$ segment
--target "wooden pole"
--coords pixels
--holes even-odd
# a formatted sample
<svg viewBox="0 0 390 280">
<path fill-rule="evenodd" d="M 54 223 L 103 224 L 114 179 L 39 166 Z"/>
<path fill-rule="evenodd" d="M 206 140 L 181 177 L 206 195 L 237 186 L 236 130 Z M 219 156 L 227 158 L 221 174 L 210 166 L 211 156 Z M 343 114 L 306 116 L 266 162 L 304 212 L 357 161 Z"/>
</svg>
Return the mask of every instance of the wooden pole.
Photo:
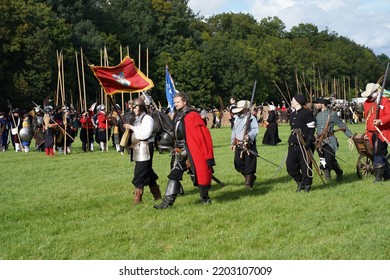
<svg viewBox="0 0 390 280">
<path fill-rule="evenodd" d="M 61 64 L 62 76 L 61 74 L 62 82 L 62 105 L 65 105 L 65 85 L 64 68 L 64 64 L 63 53 L 61 50 Z"/>
<path fill-rule="evenodd" d="M 81 88 L 80 73 L 79 69 L 78 58 L 77 51 L 75 51 L 76 66 L 77 76 L 78 84 L 79 96 L 80 108 L 76 108 L 81 110 L 79 111 L 82 112 L 83 101 Z"/>
<path fill-rule="evenodd" d="M 121 95 L 122 113 L 124 110 L 124 92 L 122 92 Z M 122 45 L 120 45 L 120 61 L 124 60 L 123 59 L 122 46 Z"/>
<path fill-rule="evenodd" d="M 139 42 L 139 53 L 138 58 L 139 62 L 138 60 L 139 67 L 138 67 L 140 71 L 141 69 L 141 45 Z M 138 92 L 138 97 L 140 97 L 140 92 Z"/>
<path fill-rule="evenodd" d="M 146 63 L 147 71 L 146 69 L 147 77 L 149 77 L 149 70 L 148 55 L 148 47 L 146 50 Z"/>
</svg>

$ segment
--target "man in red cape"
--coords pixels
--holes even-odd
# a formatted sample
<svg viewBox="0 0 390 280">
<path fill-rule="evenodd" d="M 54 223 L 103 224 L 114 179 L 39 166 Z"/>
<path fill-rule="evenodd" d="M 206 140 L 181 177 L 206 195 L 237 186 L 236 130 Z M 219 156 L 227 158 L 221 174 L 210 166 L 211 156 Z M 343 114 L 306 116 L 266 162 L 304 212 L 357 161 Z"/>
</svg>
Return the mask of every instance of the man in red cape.
<svg viewBox="0 0 390 280">
<path fill-rule="evenodd" d="M 177 93 L 174 98 L 174 104 L 176 109 L 174 117 L 175 149 L 174 161 L 171 166 L 171 171 L 168 177 L 168 182 L 164 198 L 161 204 L 153 206 L 157 209 L 163 209 L 172 206 L 178 194 L 184 194 L 183 189 L 180 182 L 184 172 L 188 170 L 195 186 L 198 186 L 202 204 L 210 204 L 211 200 L 208 193 L 211 187 L 212 174 L 215 163 L 213 151 L 212 139 L 209 131 L 204 122 L 197 111 L 193 110 L 188 107 L 189 103 L 187 96 L 183 93 Z"/>
</svg>

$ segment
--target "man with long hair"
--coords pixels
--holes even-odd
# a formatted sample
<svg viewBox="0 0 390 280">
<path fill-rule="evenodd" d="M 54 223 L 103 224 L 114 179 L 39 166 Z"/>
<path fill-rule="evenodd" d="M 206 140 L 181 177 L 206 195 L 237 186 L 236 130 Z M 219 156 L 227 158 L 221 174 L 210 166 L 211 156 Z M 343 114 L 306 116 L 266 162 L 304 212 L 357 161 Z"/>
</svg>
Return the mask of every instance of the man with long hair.
<svg viewBox="0 0 390 280">
<path fill-rule="evenodd" d="M 165 193 L 165 196 L 161 204 L 153 206 L 157 209 L 164 209 L 173 205 L 178 194 L 184 194 L 183 188 L 180 182 L 185 171 L 188 171 L 195 186 L 199 187 L 201 203 L 206 204 L 211 204 L 211 199 L 209 196 L 209 191 L 211 187 L 212 174 L 215 163 L 213 151 L 212 139 L 209 131 L 197 110 L 190 109 L 187 95 L 183 93 L 177 93 L 174 97 L 175 112 L 173 120 L 174 124 L 175 145 L 174 146 L 174 162 L 172 163 L 171 170 L 168 176 L 168 182 Z"/>
</svg>

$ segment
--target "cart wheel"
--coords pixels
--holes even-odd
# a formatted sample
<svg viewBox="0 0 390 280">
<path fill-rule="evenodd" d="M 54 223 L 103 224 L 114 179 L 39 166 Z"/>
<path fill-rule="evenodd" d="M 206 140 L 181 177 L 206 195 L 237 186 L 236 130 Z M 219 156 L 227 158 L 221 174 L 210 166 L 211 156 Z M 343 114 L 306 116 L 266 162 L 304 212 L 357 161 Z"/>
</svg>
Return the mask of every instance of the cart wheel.
<svg viewBox="0 0 390 280">
<path fill-rule="evenodd" d="M 359 155 L 356 168 L 357 172 L 357 175 L 359 179 L 363 179 L 361 178 L 366 177 L 373 175 L 374 172 L 372 159 L 367 157 L 363 155 Z"/>
</svg>

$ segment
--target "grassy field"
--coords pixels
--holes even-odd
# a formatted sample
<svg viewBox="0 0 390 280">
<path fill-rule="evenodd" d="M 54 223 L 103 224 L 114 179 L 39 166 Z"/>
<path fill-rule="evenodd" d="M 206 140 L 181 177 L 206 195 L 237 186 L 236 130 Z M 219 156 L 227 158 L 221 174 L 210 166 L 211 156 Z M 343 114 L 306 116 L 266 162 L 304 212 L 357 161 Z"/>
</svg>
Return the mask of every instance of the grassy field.
<svg viewBox="0 0 390 280">
<path fill-rule="evenodd" d="M 43 260 L 121 260 L 125 259 L 142 260 L 168 260 L 175 259 L 198 260 L 259 260 L 303 260 L 307 259 L 324 260 L 386 260 L 390 258 L 390 182 L 372 183 L 374 177 L 358 179 L 356 172 L 357 151 L 349 149 L 347 136 L 338 134 L 340 146 L 337 155 L 345 161 L 338 160 L 344 172 L 343 182 L 336 184 L 334 179 L 325 187 L 316 173 L 311 193 L 295 193 L 296 185 L 286 172 L 285 163 L 289 125 L 280 125 L 280 135 L 283 142 L 275 147 L 261 145 L 264 128 L 259 129 L 258 148 L 261 156 L 281 166 L 281 169 L 258 158 L 257 180 L 253 190 L 245 191 L 243 185 L 243 177 L 233 169 L 233 153 L 229 150 L 230 128 L 211 129 L 214 143 L 216 163 L 214 175 L 227 185 L 222 188 L 214 182 L 211 189 L 212 205 L 199 205 L 198 190 L 192 186 L 189 176 L 185 176 L 183 183 L 186 195 L 178 197 L 173 208 L 162 211 L 154 209 L 152 195 L 146 189 L 143 205 L 132 206 L 132 177 L 134 165 L 127 155 L 122 156 L 111 147 L 108 153 L 99 151 L 83 153 L 77 138 L 72 154 L 47 157 L 42 152 L 16 153 L 12 150 L 0 154 L 2 165 L 0 172 L 0 260 L 34 259 Z M 163 192 L 166 185 L 170 159 L 167 153 L 161 154 L 156 153 L 154 164 Z M 351 131 L 358 133 L 365 131 L 363 125 L 351 125 Z"/>
</svg>

